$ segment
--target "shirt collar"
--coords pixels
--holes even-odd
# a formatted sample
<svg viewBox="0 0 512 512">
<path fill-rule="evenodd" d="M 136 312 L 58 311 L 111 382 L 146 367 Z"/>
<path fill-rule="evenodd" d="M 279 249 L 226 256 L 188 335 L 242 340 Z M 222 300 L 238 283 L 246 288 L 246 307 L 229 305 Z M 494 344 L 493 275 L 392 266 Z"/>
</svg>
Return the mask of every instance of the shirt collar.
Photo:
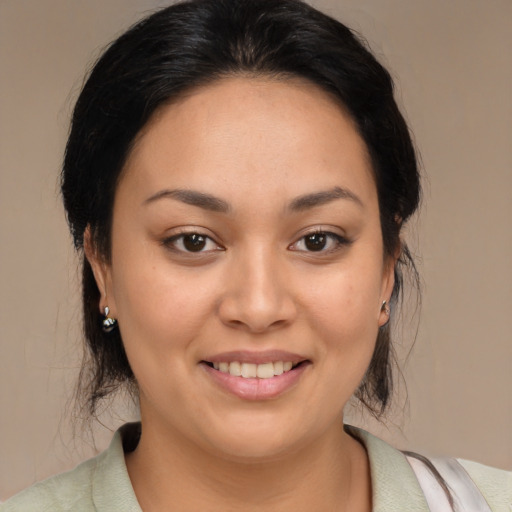
<svg viewBox="0 0 512 512">
<path fill-rule="evenodd" d="M 96 510 L 100 512 L 119 510 L 126 512 L 142 512 L 131 483 L 125 462 L 123 445 L 130 441 L 140 430 L 140 423 L 129 423 L 120 428 L 115 434 L 107 450 L 98 456 L 92 483 L 92 492 L 93 500 Z"/>
<path fill-rule="evenodd" d="M 361 442 L 367 451 L 370 463 L 372 492 L 372 512 L 396 512 L 397 506 L 404 507 L 410 512 L 429 512 L 428 506 L 415 475 L 403 454 L 378 438 L 359 428 L 345 425 L 346 432 Z M 133 450 L 136 446 L 140 432 L 140 423 L 129 423 L 120 428 L 115 434 L 108 449 L 97 458 L 93 479 L 93 500 L 98 511 L 122 510 L 126 512 L 142 512 L 131 484 L 124 457 L 124 452 Z"/>
<path fill-rule="evenodd" d="M 399 507 L 410 512 L 430 512 L 422 490 L 413 471 L 403 453 L 392 447 L 382 440 L 363 430 L 345 424 L 345 431 L 361 442 L 367 451 L 370 463 L 372 494 L 372 512 L 394 512 Z"/>
</svg>

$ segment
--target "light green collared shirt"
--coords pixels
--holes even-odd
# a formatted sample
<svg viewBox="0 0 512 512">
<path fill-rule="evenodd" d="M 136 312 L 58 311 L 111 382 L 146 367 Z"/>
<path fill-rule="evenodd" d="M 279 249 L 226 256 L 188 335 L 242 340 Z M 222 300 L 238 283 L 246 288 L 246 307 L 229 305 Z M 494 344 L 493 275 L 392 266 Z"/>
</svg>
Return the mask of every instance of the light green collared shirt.
<svg viewBox="0 0 512 512">
<path fill-rule="evenodd" d="M 25 490 L 13 497 L 0 507 L 0 512 L 61 512 L 65 511 L 82 512 L 142 512 L 130 481 L 125 462 L 124 451 L 131 445 L 132 450 L 137 441 L 140 425 L 136 423 L 126 425 L 116 432 L 108 449 L 96 457 L 84 462 L 71 471 L 49 478 Z M 362 442 L 367 451 L 370 461 L 373 501 L 373 512 L 430 512 L 427 503 L 413 471 L 403 454 L 383 441 L 360 429 L 346 425 L 347 432 Z M 512 472 L 503 471 L 467 461 L 459 461 L 477 485 L 493 512 L 512 512 Z"/>
</svg>

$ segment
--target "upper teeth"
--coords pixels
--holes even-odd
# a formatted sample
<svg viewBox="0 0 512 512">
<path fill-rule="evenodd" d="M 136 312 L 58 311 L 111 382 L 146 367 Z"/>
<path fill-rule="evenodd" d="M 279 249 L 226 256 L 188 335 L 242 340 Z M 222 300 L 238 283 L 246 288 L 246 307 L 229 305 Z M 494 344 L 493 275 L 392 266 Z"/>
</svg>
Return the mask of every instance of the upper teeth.
<svg viewBox="0 0 512 512">
<path fill-rule="evenodd" d="M 246 378 L 258 378 L 265 379 L 280 375 L 292 369 L 294 363 L 280 361 L 264 363 L 263 364 L 243 363 L 235 361 L 231 362 L 214 362 L 213 365 L 215 369 L 224 373 L 228 373 L 234 376 L 240 376 Z"/>
</svg>

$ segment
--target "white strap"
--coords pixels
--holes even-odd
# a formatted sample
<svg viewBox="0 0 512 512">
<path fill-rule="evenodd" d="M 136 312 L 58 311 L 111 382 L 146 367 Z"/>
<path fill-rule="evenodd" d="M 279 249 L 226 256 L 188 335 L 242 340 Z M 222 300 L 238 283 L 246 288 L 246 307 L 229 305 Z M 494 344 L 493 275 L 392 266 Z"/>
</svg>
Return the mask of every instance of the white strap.
<svg viewBox="0 0 512 512">
<path fill-rule="evenodd" d="M 428 505 L 431 512 L 492 512 L 489 506 L 473 481 L 459 462 L 455 459 L 434 459 L 430 461 L 432 463 L 446 483 L 452 495 L 454 503 L 454 507 L 452 508 L 444 491 L 440 484 L 430 469 L 419 459 L 412 456 L 406 457 L 414 472 L 423 491 Z"/>
<path fill-rule="evenodd" d="M 406 456 L 408 461 L 416 475 L 418 481 L 423 492 L 428 505 L 431 512 L 454 512 L 443 489 L 430 470 L 421 460 L 411 456 Z"/>
</svg>

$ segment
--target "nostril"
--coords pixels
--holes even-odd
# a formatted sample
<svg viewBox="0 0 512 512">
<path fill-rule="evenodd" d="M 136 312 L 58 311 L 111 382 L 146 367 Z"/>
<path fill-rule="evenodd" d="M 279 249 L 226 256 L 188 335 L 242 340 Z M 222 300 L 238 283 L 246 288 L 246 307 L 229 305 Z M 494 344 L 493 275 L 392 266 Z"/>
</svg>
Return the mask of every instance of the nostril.
<svg viewBox="0 0 512 512">
<path fill-rule="evenodd" d="M 226 323 L 229 325 L 236 328 L 242 328 L 246 325 L 241 320 L 237 320 L 233 319 L 234 320 L 230 320 Z"/>
</svg>

